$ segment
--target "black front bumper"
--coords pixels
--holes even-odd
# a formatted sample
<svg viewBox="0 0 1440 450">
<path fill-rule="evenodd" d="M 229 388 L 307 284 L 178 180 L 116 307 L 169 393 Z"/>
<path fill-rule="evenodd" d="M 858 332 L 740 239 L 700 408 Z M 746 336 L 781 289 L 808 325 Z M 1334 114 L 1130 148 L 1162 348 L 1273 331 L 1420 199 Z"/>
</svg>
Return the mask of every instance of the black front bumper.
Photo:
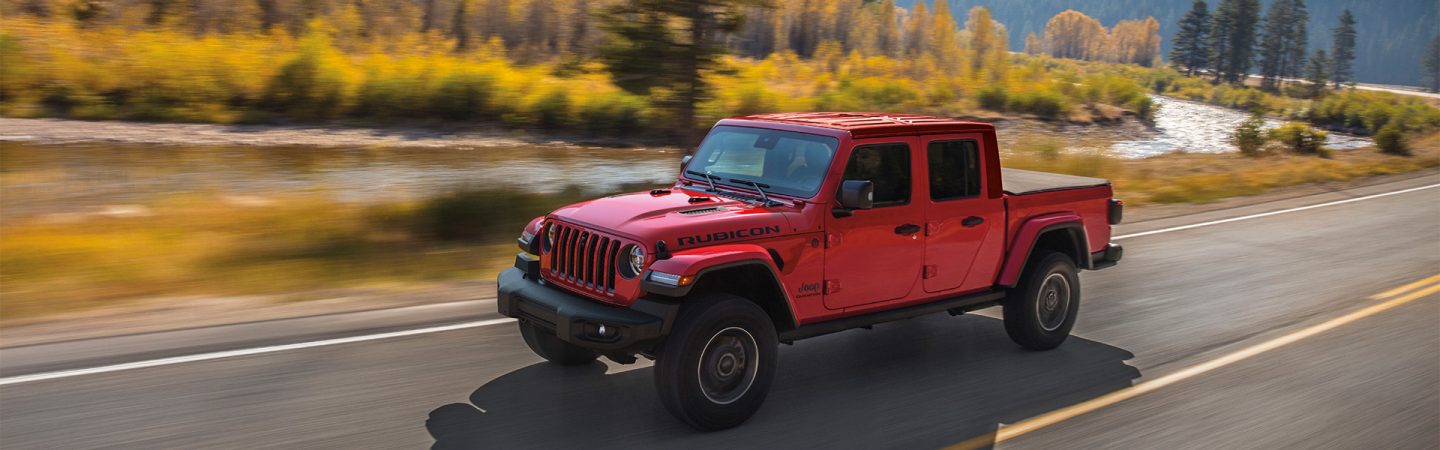
<svg viewBox="0 0 1440 450">
<path fill-rule="evenodd" d="M 678 311 L 678 304 L 640 298 L 629 308 L 607 305 L 543 283 L 539 278 L 530 276 L 523 270 L 516 268 L 503 271 L 498 278 L 497 306 L 500 314 L 534 324 L 553 333 L 563 341 L 606 353 L 636 353 L 649 350 L 667 335 Z M 598 332 L 602 324 L 607 332 L 603 335 Z"/>
</svg>

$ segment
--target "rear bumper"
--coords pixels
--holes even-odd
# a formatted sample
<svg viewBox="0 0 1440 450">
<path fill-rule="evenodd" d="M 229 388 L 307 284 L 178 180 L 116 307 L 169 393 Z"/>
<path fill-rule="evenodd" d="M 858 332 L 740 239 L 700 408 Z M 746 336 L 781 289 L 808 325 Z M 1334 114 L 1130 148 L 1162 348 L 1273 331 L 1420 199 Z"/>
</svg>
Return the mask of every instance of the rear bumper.
<svg viewBox="0 0 1440 450">
<path fill-rule="evenodd" d="M 1107 268 L 1115 265 L 1123 258 L 1123 247 L 1115 244 L 1107 244 L 1106 249 L 1099 252 L 1092 253 L 1091 258 L 1091 270 L 1097 270 Z"/>
<path fill-rule="evenodd" d="M 539 277 L 531 278 L 520 267 L 503 271 L 498 278 L 497 308 L 500 314 L 537 325 L 566 342 L 605 353 L 617 353 L 632 354 L 648 350 L 660 342 L 670 332 L 679 304 L 641 298 L 629 308 L 608 305 L 547 285 Z M 602 324 L 607 331 L 603 334 L 598 331 Z"/>
</svg>

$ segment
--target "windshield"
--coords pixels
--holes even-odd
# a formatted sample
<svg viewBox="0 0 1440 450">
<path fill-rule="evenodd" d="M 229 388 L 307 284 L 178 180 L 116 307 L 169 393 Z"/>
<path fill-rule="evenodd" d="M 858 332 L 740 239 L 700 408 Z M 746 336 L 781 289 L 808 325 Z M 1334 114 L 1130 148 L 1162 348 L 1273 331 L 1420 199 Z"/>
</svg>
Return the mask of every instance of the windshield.
<svg viewBox="0 0 1440 450">
<path fill-rule="evenodd" d="M 715 183 L 754 190 L 749 183 L 731 180 L 738 179 L 760 183 L 767 192 L 805 198 L 812 196 L 817 192 L 838 146 L 838 138 L 777 130 L 728 126 L 720 126 L 714 128 L 705 139 L 686 169 L 686 178 L 706 183 L 705 176 L 689 172 L 713 174 Z"/>
</svg>

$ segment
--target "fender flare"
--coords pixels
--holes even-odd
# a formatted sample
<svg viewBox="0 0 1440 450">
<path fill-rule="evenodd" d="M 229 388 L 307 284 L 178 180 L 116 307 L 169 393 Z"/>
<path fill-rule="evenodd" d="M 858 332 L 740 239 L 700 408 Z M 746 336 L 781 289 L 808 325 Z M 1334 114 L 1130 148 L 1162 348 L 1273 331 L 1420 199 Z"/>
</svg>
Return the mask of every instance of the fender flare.
<svg viewBox="0 0 1440 450">
<path fill-rule="evenodd" d="M 1042 235 L 1057 231 L 1069 233 L 1076 246 L 1075 250 L 1077 257 L 1076 265 L 1082 269 L 1091 267 L 1087 234 L 1080 216 L 1072 212 L 1064 212 L 1035 217 L 1025 222 L 1019 229 L 997 280 L 997 285 L 1005 287 L 1015 287 L 1026 263 L 1032 258 L 1035 244 Z"/>
<path fill-rule="evenodd" d="M 689 294 L 692 288 L 700 283 L 706 274 L 736 267 L 755 266 L 763 268 L 774 288 L 778 291 L 792 322 L 794 321 L 794 305 L 779 275 L 779 270 L 770 250 L 755 244 L 738 243 L 675 251 L 668 259 L 654 261 L 640 278 L 642 290 L 647 293 L 663 295 L 669 297 L 683 297 Z M 694 281 L 686 285 L 674 287 L 651 281 L 651 274 L 656 271 L 684 276 L 694 277 Z"/>
</svg>

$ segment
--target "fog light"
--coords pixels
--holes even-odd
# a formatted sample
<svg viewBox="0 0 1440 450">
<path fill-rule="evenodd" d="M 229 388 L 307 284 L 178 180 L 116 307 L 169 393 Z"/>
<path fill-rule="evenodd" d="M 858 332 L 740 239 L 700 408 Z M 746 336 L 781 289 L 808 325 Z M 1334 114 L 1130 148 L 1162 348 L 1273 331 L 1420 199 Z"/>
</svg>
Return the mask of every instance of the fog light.
<svg viewBox="0 0 1440 450">
<path fill-rule="evenodd" d="M 601 337 L 606 337 L 608 332 L 608 330 L 604 324 L 600 324 L 597 330 L 597 334 Z"/>
</svg>

